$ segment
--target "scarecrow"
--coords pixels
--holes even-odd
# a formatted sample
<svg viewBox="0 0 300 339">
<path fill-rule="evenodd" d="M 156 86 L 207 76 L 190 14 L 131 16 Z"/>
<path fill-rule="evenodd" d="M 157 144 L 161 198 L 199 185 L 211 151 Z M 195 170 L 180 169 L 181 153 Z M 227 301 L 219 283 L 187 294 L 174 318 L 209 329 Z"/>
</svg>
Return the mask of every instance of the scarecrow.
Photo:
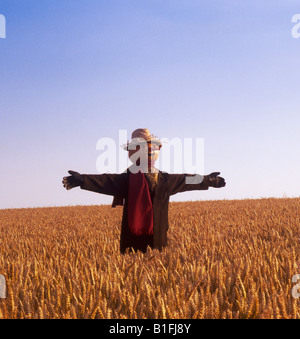
<svg viewBox="0 0 300 339">
<path fill-rule="evenodd" d="M 123 173 L 119 174 L 104 174 L 92 175 L 80 174 L 74 171 L 69 171 L 70 176 L 64 177 L 62 182 L 64 187 L 68 190 L 78 186 L 82 189 L 104 194 L 114 196 L 112 207 L 119 205 L 124 206 L 123 211 L 122 223 L 120 241 L 120 250 L 123 255 L 127 251 L 125 250 L 146 252 L 148 247 L 154 248 L 161 251 L 167 244 L 167 232 L 169 227 L 168 214 L 169 200 L 170 196 L 180 192 L 195 190 L 206 190 L 210 187 L 219 188 L 226 186 L 225 180 L 219 176 L 220 172 L 215 172 L 204 176 L 188 174 L 170 174 L 161 171 L 155 168 L 155 162 L 158 158 L 162 143 L 158 138 L 150 134 L 149 129 L 137 129 L 132 134 L 132 140 L 127 142 L 123 147 L 128 153 L 130 160 L 134 164 Z"/>
</svg>

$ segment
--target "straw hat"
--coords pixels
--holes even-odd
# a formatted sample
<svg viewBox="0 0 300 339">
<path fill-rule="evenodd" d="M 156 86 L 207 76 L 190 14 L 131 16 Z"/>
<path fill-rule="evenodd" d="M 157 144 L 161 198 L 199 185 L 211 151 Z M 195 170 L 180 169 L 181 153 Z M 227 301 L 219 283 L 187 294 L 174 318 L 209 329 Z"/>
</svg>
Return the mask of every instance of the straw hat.
<svg viewBox="0 0 300 339">
<path fill-rule="evenodd" d="M 127 142 L 127 144 L 121 146 L 123 149 L 129 151 L 130 149 L 134 149 L 134 147 L 133 147 L 145 142 L 151 142 L 151 143 L 159 145 L 161 148 L 162 146 L 160 139 L 155 136 L 152 134 L 151 134 L 149 130 L 145 128 L 139 128 L 141 129 L 136 129 L 136 130 L 132 132 L 132 136 L 131 140 Z"/>
</svg>

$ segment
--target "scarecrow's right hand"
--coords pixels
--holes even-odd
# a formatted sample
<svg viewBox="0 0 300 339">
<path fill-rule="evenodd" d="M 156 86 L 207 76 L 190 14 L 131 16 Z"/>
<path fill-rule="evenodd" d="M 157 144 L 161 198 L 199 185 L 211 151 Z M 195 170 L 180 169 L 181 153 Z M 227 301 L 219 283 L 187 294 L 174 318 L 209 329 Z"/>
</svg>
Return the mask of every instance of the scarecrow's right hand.
<svg viewBox="0 0 300 339">
<path fill-rule="evenodd" d="M 71 175 L 63 178 L 62 183 L 65 189 L 69 190 L 76 187 L 81 186 L 83 183 L 83 179 L 81 174 L 77 172 L 71 170 L 67 172 Z"/>
</svg>

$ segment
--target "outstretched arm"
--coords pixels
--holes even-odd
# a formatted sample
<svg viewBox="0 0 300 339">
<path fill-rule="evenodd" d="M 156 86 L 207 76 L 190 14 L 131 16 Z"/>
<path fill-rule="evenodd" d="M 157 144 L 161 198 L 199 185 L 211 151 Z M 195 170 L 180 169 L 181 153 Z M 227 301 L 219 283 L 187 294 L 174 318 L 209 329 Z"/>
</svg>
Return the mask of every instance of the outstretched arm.
<svg viewBox="0 0 300 339">
<path fill-rule="evenodd" d="M 109 174 L 91 175 L 81 174 L 77 172 L 73 171 L 69 171 L 70 176 L 64 177 L 62 182 L 64 187 L 68 190 L 76 187 L 80 187 L 83 189 L 99 193 L 110 195 L 117 195 L 123 197 L 127 194 L 128 188 L 128 182 L 126 173 L 118 174 Z"/>
<path fill-rule="evenodd" d="M 172 195 L 181 192 L 189 191 L 194 190 L 206 190 L 210 187 L 219 188 L 224 187 L 226 184 L 225 179 L 219 176 L 220 172 L 214 172 L 210 174 L 203 176 L 199 175 L 181 174 L 169 174 L 169 194 Z"/>
</svg>

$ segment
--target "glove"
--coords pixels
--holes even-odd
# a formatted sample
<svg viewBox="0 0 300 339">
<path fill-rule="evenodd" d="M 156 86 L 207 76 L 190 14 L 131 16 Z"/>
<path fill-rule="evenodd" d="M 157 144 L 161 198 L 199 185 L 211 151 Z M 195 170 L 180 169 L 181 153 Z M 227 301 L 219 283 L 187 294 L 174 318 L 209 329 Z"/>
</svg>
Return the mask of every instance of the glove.
<svg viewBox="0 0 300 339">
<path fill-rule="evenodd" d="M 209 181 L 209 185 L 210 187 L 219 188 L 224 187 L 226 184 L 225 179 L 221 177 L 219 177 L 220 173 L 221 172 L 214 172 L 209 175 L 208 174 Z"/>
<path fill-rule="evenodd" d="M 65 189 L 66 188 L 68 190 L 82 185 L 84 181 L 82 175 L 79 173 L 71 170 L 67 172 L 72 176 L 64 177 L 62 183 Z"/>
</svg>

